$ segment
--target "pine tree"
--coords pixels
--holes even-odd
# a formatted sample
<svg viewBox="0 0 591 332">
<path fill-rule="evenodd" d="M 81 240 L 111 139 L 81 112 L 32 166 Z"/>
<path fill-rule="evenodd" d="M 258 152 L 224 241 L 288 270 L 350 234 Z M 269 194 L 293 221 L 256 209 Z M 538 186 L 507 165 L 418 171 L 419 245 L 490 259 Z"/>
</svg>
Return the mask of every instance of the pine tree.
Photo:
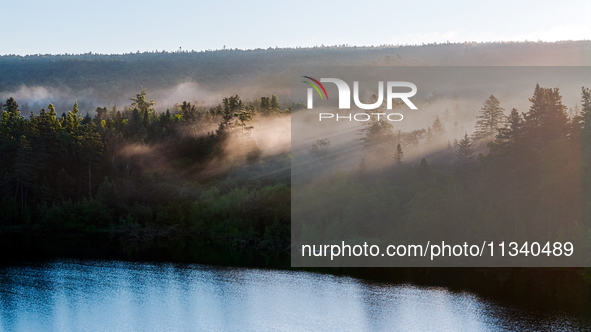
<svg viewBox="0 0 591 332">
<path fill-rule="evenodd" d="M 195 122 L 197 118 L 196 110 L 196 106 L 195 105 L 191 105 L 191 103 L 184 100 L 180 107 L 180 111 L 183 118 L 186 122 L 191 123 Z"/>
<path fill-rule="evenodd" d="M 228 135 L 229 131 L 234 125 L 232 121 L 233 117 L 242 112 L 243 108 L 243 104 L 238 95 L 236 95 L 228 98 L 224 98 L 223 105 L 222 118 L 217 131 L 218 138 L 223 140 Z"/>
<path fill-rule="evenodd" d="M 496 141 L 497 145 L 503 146 L 514 145 L 518 142 L 523 135 L 523 129 L 524 125 L 522 117 L 517 110 L 518 109 L 512 108 L 510 115 L 506 119 L 506 126 L 499 129 L 496 137 Z"/>
<path fill-rule="evenodd" d="M 418 166 L 418 171 L 419 175 L 423 178 L 429 177 L 431 173 L 431 169 L 426 159 L 424 158 L 422 158 Z"/>
<path fill-rule="evenodd" d="M 52 105 L 54 104 L 49 104 L 48 107 L 48 114 L 50 117 L 51 122 L 56 122 L 57 117 L 56 116 L 57 114 L 54 106 Z"/>
<path fill-rule="evenodd" d="M 6 100 L 6 102 L 3 106 L 4 111 L 7 112 L 9 117 L 16 117 L 20 116 L 20 112 L 18 104 L 12 97 L 11 97 Z"/>
<path fill-rule="evenodd" d="M 68 132 L 71 133 L 75 134 L 77 131 L 81 121 L 82 121 L 82 117 L 79 114 L 78 104 L 76 100 L 73 106 L 72 110 L 68 112 L 65 118 L 65 127 Z"/>
<path fill-rule="evenodd" d="M 260 108 L 261 112 L 263 115 L 267 115 L 269 114 L 271 109 L 270 104 L 270 98 L 266 97 L 261 97 L 260 100 Z"/>
<path fill-rule="evenodd" d="M 166 112 L 160 115 L 159 120 L 159 124 L 162 131 L 169 133 L 171 132 L 171 116 L 170 109 L 167 108 Z"/>
<path fill-rule="evenodd" d="M 0 120 L 0 181 L 5 178 L 6 173 L 10 172 L 17 152 L 22 145 L 19 138 L 25 134 L 25 119 L 20 114 L 17 102 L 13 98 L 9 98 L 3 106 L 2 116 Z"/>
<path fill-rule="evenodd" d="M 532 104 L 528 112 L 524 114 L 526 135 L 532 145 L 537 148 L 543 148 L 549 141 L 560 138 L 565 138 L 568 134 L 569 129 L 568 122 L 568 117 L 566 113 L 566 106 L 562 104 L 562 97 L 559 92 L 559 88 L 541 88 L 537 83 L 533 97 L 529 99 Z"/>
<path fill-rule="evenodd" d="M 431 144 L 434 140 L 433 132 L 431 127 L 428 127 L 426 135 L 426 140 L 428 144 Z"/>
<path fill-rule="evenodd" d="M 474 134 L 474 139 L 485 139 L 489 138 L 493 136 L 497 133 L 498 128 L 501 128 L 504 122 L 505 117 L 503 113 L 504 109 L 500 107 L 500 102 L 493 94 L 485 101 L 484 105 L 481 109 L 480 115 L 477 116 L 478 120 L 476 124 L 476 130 Z"/>
<path fill-rule="evenodd" d="M 460 175 L 463 175 L 469 172 L 474 168 L 475 164 L 474 158 L 473 154 L 475 150 L 473 147 L 473 142 L 470 138 L 466 133 L 464 137 L 458 144 L 458 149 L 456 153 L 455 171 Z"/>
<path fill-rule="evenodd" d="M 438 141 L 442 139 L 445 134 L 445 128 L 442 122 L 440 121 L 439 116 L 437 116 L 431 127 L 432 135 L 432 139 L 436 141 Z"/>
<path fill-rule="evenodd" d="M 279 112 L 280 108 L 280 106 L 278 102 L 277 96 L 274 93 L 271 98 L 270 104 L 270 108 L 272 112 Z"/>
<path fill-rule="evenodd" d="M 85 116 L 81 122 L 82 125 L 85 125 L 91 122 L 92 120 L 92 119 L 88 112 L 87 112 Z"/>
</svg>

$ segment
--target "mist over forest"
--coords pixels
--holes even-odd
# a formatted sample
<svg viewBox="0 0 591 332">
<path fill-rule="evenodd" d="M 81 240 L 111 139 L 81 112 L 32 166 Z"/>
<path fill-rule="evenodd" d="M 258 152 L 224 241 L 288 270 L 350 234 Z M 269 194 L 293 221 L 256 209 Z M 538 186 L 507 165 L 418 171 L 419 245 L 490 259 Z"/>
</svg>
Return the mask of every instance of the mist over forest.
<svg viewBox="0 0 591 332">
<path fill-rule="evenodd" d="M 557 87 L 532 84 L 517 99 L 491 93 L 475 101 L 435 91 L 423 91 L 418 102 L 425 109 L 410 128 L 375 122 L 351 131 L 363 153 L 355 154 L 349 163 L 322 178 L 304 199 L 323 198 L 335 193 L 351 203 L 347 213 L 328 211 L 314 227 L 307 225 L 291 230 L 291 167 L 294 162 L 309 163 L 312 174 L 328 161 L 339 157 L 338 142 L 316 139 L 292 152 L 291 119 L 302 105 L 291 104 L 290 66 L 591 66 L 591 41 L 547 43 L 472 43 L 407 46 L 352 47 L 345 46 L 289 49 L 150 52 L 119 55 L 41 55 L 0 57 L 0 92 L 2 111 L 0 126 L 0 229 L 3 249 L 19 255 L 48 255 L 158 259 L 244 265 L 284 266 L 290 251 L 290 233 L 310 242 L 344 236 L 336 225 L 360 226 L 352 220 L 365 220 L 358 202 L 395 201 L 396 226 L 387 231 L 398 237 L 429 229 L 433 234 L 450 219 L 463 221 L 483 220 L 481 234 L 510 225 L 533 229 L 545 236 L 566 217 L 570 234 L 579 234 L 582 242 L 591 237 L 589 212 L 591 161 L 590 145 L 591 95 L 588 86 L 564 91 Z M 531 272 L 506 276 L 503 271 L 476 273 L 473 278 L 495 290 L 507 291 L 524 283 L 536 282 L 522 293 L 540 298 L 539 289 L 545 289 L 548 299 L 572 303 L 587 302 L 591 289 L 589 269 L 564 269 L 542 278 Z M 354 234 L 369 239 L 382 230 L 378 225 L 364 224 Z M 563 291 L 560 281 L 567 277 L 575 287 Z M 369 216 L 375 220 L 385 212 L 377 207 Z M 313 207 L 323 200 L 308 202 Z"/>
</svg>

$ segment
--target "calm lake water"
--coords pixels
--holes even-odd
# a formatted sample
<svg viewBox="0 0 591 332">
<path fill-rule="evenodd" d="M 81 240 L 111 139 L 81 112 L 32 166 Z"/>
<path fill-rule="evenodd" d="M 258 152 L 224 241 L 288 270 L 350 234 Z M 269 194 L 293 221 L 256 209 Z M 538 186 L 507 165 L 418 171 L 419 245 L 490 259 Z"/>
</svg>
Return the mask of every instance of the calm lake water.
<svg viewBox="0 0 591 332">
<path fill-rule="evenodd" d="M 545 314 L 500 306 L 468 293 L 449 292 L 445 289 L 371 283 L 353 278 L 302 272 L 169 264 L 134 263 L 114 261 L 81 261 L 61 260 L 48 263 L 0 267 L 0 331 L 541 331 L 575 331 L 589 329 L 588 323 L 564 314 Z"/>
</svg>

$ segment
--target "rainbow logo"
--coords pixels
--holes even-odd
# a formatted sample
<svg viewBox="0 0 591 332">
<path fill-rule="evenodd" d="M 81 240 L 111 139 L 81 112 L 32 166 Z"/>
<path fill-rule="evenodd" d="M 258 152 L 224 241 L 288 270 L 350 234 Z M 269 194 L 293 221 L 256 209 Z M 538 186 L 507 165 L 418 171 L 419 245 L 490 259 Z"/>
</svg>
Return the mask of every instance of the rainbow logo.
<svg viewBox="0 0 591 332">
<path fill-rule="evenodd" d="M 325 89 L 321 83 L 317 80 L 313 78 L 306 76 L 301 76 L 308 79 L 309 79 L 315 83 L 323 90 L 324 94 L 328 101 L 328 97 Z M 322 94 L 317 86 L 307 81 L 301 81 L 311 86 L 317 91 L 321 98 L 322 99 L 323 99 L 323 95 Z M 308 98 L 311 98 L 311 95 L 309 95 L 310 97 Z"/>
</svg>

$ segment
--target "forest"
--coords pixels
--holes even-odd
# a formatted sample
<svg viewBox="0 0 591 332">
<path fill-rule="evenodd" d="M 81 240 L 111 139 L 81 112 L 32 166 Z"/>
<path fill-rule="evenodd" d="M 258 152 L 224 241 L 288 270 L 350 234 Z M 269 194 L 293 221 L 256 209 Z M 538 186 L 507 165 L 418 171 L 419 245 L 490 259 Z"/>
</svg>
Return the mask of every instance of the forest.
<svg viewBox="0 0 591 332">
<path fill-rule="evenodd" d="M 0 124 L 0 245 L 3 261 L 59 257 L 113 258 L 289 268 L 291 225 L 290 118 L 299 108 L 277 94 L 266 93 L 285 86 L 281 83 L 294 59 L 303 59 L 297 64 L 396 65 L 534 64 L 584 65 L 590 42 L 566 42 L 562 43 L 456 44 L 363 48 L 339 47 L 308 49 L 234 50 L 199 52 L 153 52 L 123 55 L 48 55 L 0 57 L 0 89 L 2 116 Z M 333 225 L 362 217 L 355 207 L 371 201 L 375 209 L 363 212 L 379 217 L 382 198 L 394 202 L 403 232 L 437 231 L 448 220 L 483 220 L 483 232 L 514 226 L 544 236 L 559 223 L 586 243 L 591 225 L 591 91 L 585 86 L 581 91 L 581 106 L 564 105 L 558 87 L 531 86 L 530 109 L 517 109 L 501 104 L 495 95 L 482 101 L 475 128 L 462 128 L 452 120 L 454 110 L 442 111 L 428 127 L 403 132 L 382 123 L 372 123 L 362 129 L 360 139 L 370 153 L 353 169 L 335 170 L 314 188 L 314 197 L 337 195 L 351 203 L 348 212 L 325 217 L 321 227 L 294 229 L 295 235 L 312 240 L 340 238 L 342 229 Z M 336 269 L 319 270 L 377 279 L 466 289 L 532 304 L 586 310 L 591 304 L 591 270 L 587 268 L 466 268 L 454 269 L 436 268 Z M 179 98 L 174 104 L 152 100 L 149 93 L 178 85 L 188 79 L 226 95 L 218 102 Z M 62 98 L 53 104 L 20 100 L 19 88 L 35 85 L 69 91 L 64 98 L 51 93 L 41 99 Z M 320 140 L 309 147 L 308 157 L 321 162 L 334 157 L 330 142 Z M 376 229 L 369 224 L 354 231 L 365 239 L 375 236 Z M 375 167 L 372 155 L 381 155 L 391 163 Z M 229 81 L 250 89 L 232 91 L 226 87 Z M 79 95 L 87 101 L 65 104 Z M 136 90 L 145 81 L 147 89 Z"/>
<path fill-rule="evenodd" d="M 98 108 L 94 117 L 80 115 L 77 104 L 59 116 L 53 105 L 23 118 L 16 100 L 9 98 L 3 105 L 0 151 L 2 157 L 0 166 L 2 198 L 0 204 L 0 225 L 4 231 L 39 234 L 43 236 L 107 236 L 120 240 L 124 249 L 160 241 L 169 242 L 188 237 L 226 244 L 232 247 L 251 247 L 258 250 L 284 252 L 288 246 L 290 217 L 289 170 L 290 157 L 287 148 L 272 155 L 265 155 L 264 143 L 256 144 L 257 134 L 251 135 L 252 131 L 273 131 L 281 119 L 289 116 L 290 109 L 281 109 L 275 96 L 261 98 L 259 104 L 243 103 L 238 96 L 225 97 L 222 104 L 207 109 L 185 102 L 161 114 L 154 111 L 154 101 L 146 99 L 146 90 L 142 91 L 133 98 L 130 106 L 121 110 Z"/>
<path fill-rule="evenodd" d="M 293 106 L 281 107 L 276 96 L 262 97 L 256 102 L 244 102 L 235 94 L 212 108 L 183 102 L 161 114 L 154 110 L 154 103 L 142 89 L 124 109 L 97 108 L 95 117 L 81 115 L 76 104 L 61 116 L 52 105 L 26 117 L 20 114 L 18 102 L 11 98 L 4 101 L 0 131 L 0 230 L 6 259 L 37 256 L 80 256 L 195 261 L 243 265 L 288 266 L 291 228 L 290 144 L 278 145 L 280 135 L 289 140 L 289 131 L 276 129 L 288 125 Z M 372 221 L 372 215 L 380 215 L 380 199 L 394 200 L 407 232 L 435 230 L 450 219 L 493 221 L 504 227 L 511 224 L 544 235 L 560 222 L 580 236 L 588 236 L 591 179 L 591 129 L 591 89 L 581 89 L 581 109 L 563 106 L 559 89 L 535 86 L 529 110 L 505 112 L 495 95 L 484 101 L 473 134 L 465 134 L 452 144 L 439 141 L 446 128 L 439 116 L 429 128 L 396 134 L 388 123 L 376 121 L 365 126 L 361 140 L 369 146 L 375 139 L 388 143 L 369 153 L 392 158 L 392 164 L 370 172 L 372 156 L 362 159 L 356 169 L 336 171 L 312 189 L 311 198 L 336 195 L 349 202 L 350 209 L 338 216 L 319 216 L 345 227 L 326 224 L 324 229 L 294 229 L 303 237 L 336 237 L 355 217 Z M 493 283 L 508 294 L 524 294 L 565 304 L 586 303 L 591 287 L 591 271 L 586 268 L 569 268 L 541 274 L 531 273 L 537 269 L 476 269 L 457 269 L 443 274 L 462 276 L 464 285 L 493 278 Z M 431 282 L 442 279 L 442 270 L 394 269 L 390 277 Z M 404 151 L 435 142 L 444 148 L 420 160 L 405 160 Z M 310 158 L 327 158 L 330 154 L 330 141 L 319 141 L 309 148 Z M 377 230 L 367 222 L 354 232 L 368 238 Z M 475 155 L 476 146 L 486 144 L 489 153 Z M 567 277 L 575 286 L 569 288 L 555 281 Z M 359 209 L 359 204 L 370 201 L 375 210 Z M 372 270 L 335 269 L 363 275 Z M 544 295 L 535 292 L 544 286 Z M 374 274 L 380 279 L 384 272 Z"/>
<path fill-rule="evenodd" d="M 576 242 L 581 251 L 591 237 L 589 211 L 589 152 L 587 147 L 590 95 L 588 87 L 581 90 L 582 107 L 569 108 L 563 104 L 559 89 L 535 86 L 529 99 L 531 105 L 526 112 L 514 108 L 506 112 L 494 94 L 484 101 L 473 130 L 461 134 L 453 141 L 447 139 L 446 129 L 457 132 L 457 123 L 447 110 L 428 127 L 407 132 L 394 130 L 392 123 L 374 119 L 364 123 L 360 131 L 364 154 L 356 168 L 338 170 L 328 175 L 316 175 L 307 185 L 299 185 L 292 206 L 300 222 L 297 226 L 292 222 L 294 237 L 304 243 L 338 243 L 342 240 L 364 239 L 373 243 L 424 239 L 432 241 L 448 234 L 451 228 L 460 241 L 504 240 L 529 241 L 544 239 L 569 239 Z M 309 151 L 318 162 L 306 170 L 307 174 L 331 167 L 331 141 L 326 139 L 317 141 Z M 420 157 L 404 160 L 407 153 Z"/>
<path fill-rule="evenodd" d="M 215 103 L 227 95 L 238 94 L 245 100 L 254 100 L 272 91 L 282 100 L 289 96 L 289 68 L 296 66 L 523 66 L 590 66 L 591 41 L 566 41 L 554 43 L 537 42 L 505 43 L 478 43 L 474 42 L 412 45 L 377 45 L 370 47 L 358 47 L 345 45 L 321 46 L 310 48 L 276 48 L 247 50 L 229 49 L 200 51 L 184 50 L 157 50 L 124 54 L 66 54 L 6 55 L 0 56 L 0 99 L 5 100 L 10 97 L 17 99 L 25 115 L 31 110 L 36 112 L 51 103 L 59 109 L 71 108 L 73 100 L 77 99 L 82 112 L 93 112 L 98 106 L 111 105 L 127 105 L 129 96 L 135 94 L 140 85 L 146 88 L 157 103 L 156 107 L 159 112 L 163 112 L 174 103 L 180 100 L 193 100 L 195 93 L 184 93 L 182 88 L 188 85 L 195 88 L 199 94 L 198 100 L 216 97 Z M 169 100 L 171 95 L 177 96 L 175 100 Z"/>
</svg>

